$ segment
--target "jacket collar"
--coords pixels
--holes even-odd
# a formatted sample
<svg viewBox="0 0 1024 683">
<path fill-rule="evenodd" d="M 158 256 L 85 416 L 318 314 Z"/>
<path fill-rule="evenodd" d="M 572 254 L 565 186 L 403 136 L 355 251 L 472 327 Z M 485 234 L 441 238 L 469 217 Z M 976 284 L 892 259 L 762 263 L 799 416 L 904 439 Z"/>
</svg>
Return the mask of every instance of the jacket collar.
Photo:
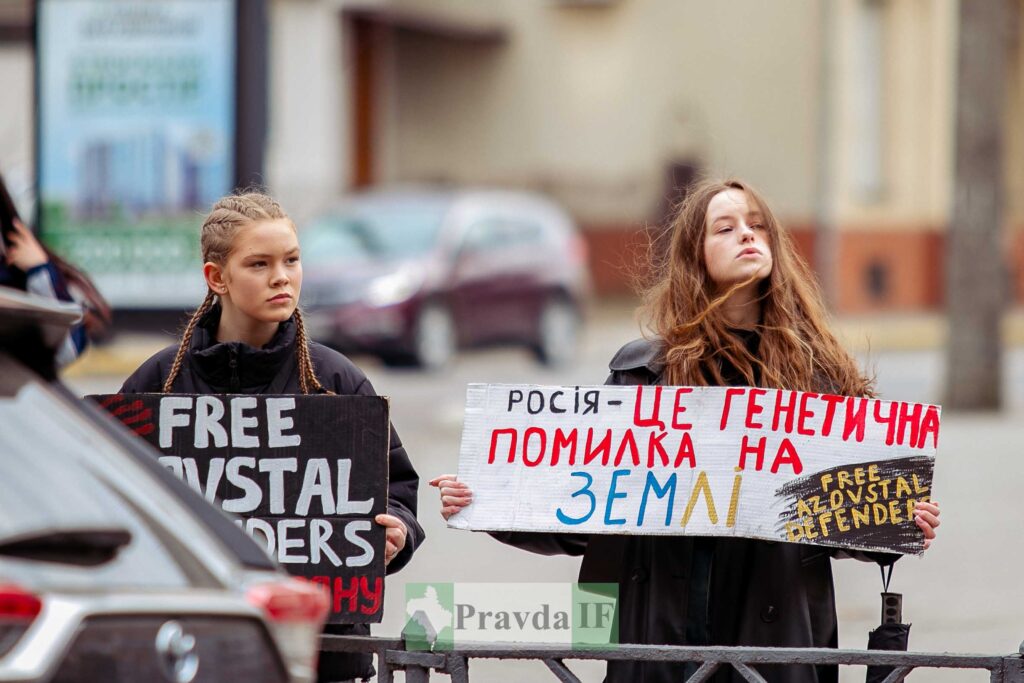
<svg viewBox="0 0 1024 683">
<path fill-rule="evenodd" d="M 612 371 L 635 371 L 643 369 L 650 373 L 654 377 L 660 377 L 665 370 L 665 342 L 660 338 L 647 339 L 641 338 L 630 342 L 620 349 L 608 365 Z"/>
<path fill-rule="evenodd" d="M 610 370 L 615 371 L 635 372 L 641 370 L 645 370 L 650 374 L 654 381 L 660 381 L 666 368 L 665 356 L 667 349 L 664 340 L 660 337 L 636 339 L 622 347 L 609 364 Z M 757 354 L 760 340 L 759 332 L 729 328 L 730 332 L 740 339 L 752 354 Z"/>
<path fill-rule="evenodd" d="M 280 324 L 276 333 L 269 343 L 259 349 L 240 341 L 216 342 L 216 333 L 221 313 L 220 305 L 216 305 L 197 322 L 191 341 L 189 352 L 192 367 L 199 376 L 215 393 L 252 393 L 265 389 L 295 354 L 296 331 L 293 316 Z"/>
</svg>

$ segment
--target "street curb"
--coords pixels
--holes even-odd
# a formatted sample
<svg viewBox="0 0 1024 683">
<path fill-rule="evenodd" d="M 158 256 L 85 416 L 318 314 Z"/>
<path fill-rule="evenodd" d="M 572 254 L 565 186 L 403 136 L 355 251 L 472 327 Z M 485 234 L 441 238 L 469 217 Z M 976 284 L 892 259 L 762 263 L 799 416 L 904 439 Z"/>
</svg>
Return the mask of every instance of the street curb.
<svg viewBox="0 0 1024 683">
<path fill-rule="evenodd" d="M 889 314 L 882 316 L 844 317 L 834 321 L 834 328 L 841 343 L 852 352 L 859 353 L 932 350 L 943 348 L 948 337 L 948 320 L 939 314 Z M 97 376 L 128 376 L 152 355 L 176 341 L 172 336 L 154 334 L 146 335 L 120 335 L 111 343 L 99 346 L 90 346 L 80 359 L 67 368 L 63 374 L 68 377 Z M 621 325 L 634 319 L 632 307 L 622 303 L 599 307 L 591 312 L 590 323 L 596 325 L 615 323 Z M 1003 332 L 1004 345 L 1008 348 L 1024 346 L 1024 309 L 1011 311 L 1004 317 Z M 622 343 L 641 334 L 637 328 L 631 337 L 625 334 Z"/>
<path fill-rule="evenodd" d="M 837 336 L 847 349 L 854 352 L 934 350 L 945 348 L 949 334 L 949 322 L 946 316 L 914 314 L 903 315 L 891 314 L 883 316 L 839 318 L 834 324 Z M 1024 310 L 1014 310 L 1004 317 L 1002 329 L 1003 346 L 1007 348 L 1024 346 Z"/>
<path fill-rule="evenodd" d="M 126 378 L 153 355 L 176 341 L 172 338 L 153 335 L 143 337 L 132 335 L 100 346 L 90 345 L 82 356 L 63 371 L 62 376 L 71 378 L 87 376 L 118 376 Z"/>
</svg>

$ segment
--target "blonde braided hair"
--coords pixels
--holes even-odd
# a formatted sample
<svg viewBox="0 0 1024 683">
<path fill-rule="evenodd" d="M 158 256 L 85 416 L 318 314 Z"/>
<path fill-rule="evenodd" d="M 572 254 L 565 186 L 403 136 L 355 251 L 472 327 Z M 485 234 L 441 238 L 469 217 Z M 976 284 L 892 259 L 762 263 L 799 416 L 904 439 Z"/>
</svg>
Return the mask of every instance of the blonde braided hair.
<svg viewBox="0 0 1024 683">
<path fill-rule="evenodd" d="M 215 263 L 222 266 L 226 263 L 238 231 L 243 227 L 256 221 L 285 219 L 291 222 L 279 203 L 267 195 L 260 192 L 251 191 L 224 197 L 213 206 L 202 225 L 200 242 L 203 261 Z M 309 342 L 300 310 L 296 308 L 294 314 L 296 329 L 296 344 L 300 386 L 302 393 L 328 393 L 316 377 L 309 349 Z M 164 393 L 170 393 L 181 368 L 196 326 L 201 318 L 212 309 L 217 300 L 215 293 L 209 288 L 203 302 L 192 315 L 184 330 L 175 358 L 162 389 Z"/>
<path fill-rule="evenodd" d="M 297 307 L 294 314 L 296 329 L 296 346 L 297 350 L 300 387 L 303 394 L 316 393 L 334 393 L 324 389 L 316 377 L 309 349 L 308 339 L 301 312 Z"/>
</svg>

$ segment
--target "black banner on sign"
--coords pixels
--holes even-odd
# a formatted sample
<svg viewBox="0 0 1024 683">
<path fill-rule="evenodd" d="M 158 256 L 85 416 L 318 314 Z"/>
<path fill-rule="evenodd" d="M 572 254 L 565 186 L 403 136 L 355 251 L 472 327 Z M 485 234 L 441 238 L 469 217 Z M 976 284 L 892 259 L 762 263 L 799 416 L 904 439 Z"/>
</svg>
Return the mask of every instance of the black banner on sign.
<svg viewBox="0 0 1024 683">
<path fill-rule="evenodd" d="M 776 495 L 787 499 L 788 506 L 779 517 L 779 530 L 785 531 L 787 540 L 835 545 L 845 544 L 849 547 L 884 548 L 907 554 L 923 552 L 924 538 L 914 520 L 914 505 L 920 501 L 930 501 L 934 458 L 921 456 L 882 460 L 835 467 L 793 480 L 777 490 Z"/>
<path fill-rule="evenodd" d="M 382 620 L 385 532 L 374 520 L 375 515 L 387 512 L 388 459 L 390 426 L 387 399 L 380 397 L 319 395 L 309 396 L 122 394 L 91 396 L 122 423 L 161 452 L 160 462 L 212 503 L 239 517 L 238 523 L 291 573 L 325 585 L 333 595 L 329 623 L 370 623 Z"/>
</svg>

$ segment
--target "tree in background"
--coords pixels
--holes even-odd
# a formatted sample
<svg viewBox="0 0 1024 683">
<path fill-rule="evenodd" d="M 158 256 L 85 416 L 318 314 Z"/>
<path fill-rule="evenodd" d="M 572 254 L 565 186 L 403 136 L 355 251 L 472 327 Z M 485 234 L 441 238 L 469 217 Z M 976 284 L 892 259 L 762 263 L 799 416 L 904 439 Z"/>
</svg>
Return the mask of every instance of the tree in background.
<svg viewBox="0 0 1024 683">
<path fill-rule="evenodd" d="M 959 3 L 959 36 L 956 107 L 954 203 L 947 243 L 947 266 L 946 279 L 949 325 L 945 406 L 954 410 L 998 410 L 1002 404 L 1002 374 L 1003 362 L 1001 325 L 1008 289 L 1005 252 L 1002 247 L 1003 223 L 1004 167 L 1003 142 L 1005 88 L 1017 0 L 964 0 Z"/>
</svg>

